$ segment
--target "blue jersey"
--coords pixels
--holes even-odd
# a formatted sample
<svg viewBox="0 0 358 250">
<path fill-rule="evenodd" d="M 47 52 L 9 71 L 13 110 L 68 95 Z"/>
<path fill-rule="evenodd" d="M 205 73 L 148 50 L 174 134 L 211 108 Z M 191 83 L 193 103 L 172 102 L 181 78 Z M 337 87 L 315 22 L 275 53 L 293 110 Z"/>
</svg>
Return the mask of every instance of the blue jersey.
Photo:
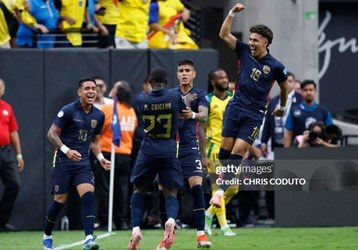
<svg viewBox="0 0 358 250">
<path fill-rule="evenodd" d="M 91 144 L 93 135 L 99 135 L 102 131 L 104 120 L 104 115 L 102 111 L 92 106 L 91 111 L 87 114 L 83 109 L 79 100 L 66 105 L 61 109 L 53 123 L 55 125 L 61 129 L 60 140 L 68 147 L 73 150 L 77 150 L 82 156 L 81 161 L 77 162 L 71 161 L 61 150 L 57 150 L 55 162 L 57 164 L 74 165 L 78 166 L 89 165 L 89 156 L 90 144 Z"/>
<path fill-rule="evenodd" d="M 193 119 L 188 119 L 190 120 L 180 120 L 179 123 L 179 127 L 178 131 L 179 135 L 179 151 L 186 150 L 190 150 L 194 147 L 198 148 L 197 133 L 197 127 L 196 129 L 197 123 L 198 122 Z M 201 106 L 208 107 L 209 104 L 207 99 L 206 98 L 206 91 L 203 90 L 195 87 L 192 88 L 188 93 L 184 94 L 181 92 L 180 87 L 176 87 L 178 88 L 172 89 L 176 92 L 181 94 L 180 95 L 184 96 L 190 93 L 193 94 L 197 94 L 197 98 L 191 103 L 191 109 L 192 111 L 197 113 L 199 112 L 198 107 Z"/>
<path fill-rule="evenodd" d="M 320 122 L 326 126 L 326 127 L 333 124 L 332 117 L 331 113 L 327 109 L 316 103 L 311 106 L 307 106 L 303 101 L 300 105 L 293 106 L 290 110 L 288 116 L 286 120 L 285 128 L 293 132 L 292 140 L 294 140 L 296 136 L 303 134 L 304 131 L 308 129 L 310 124 L 314 122 Z"/>
<path fill-rule="evenodd" d="M 236 90 L 234 96 L 231 101 L 232 102 L 248 112 L 256 111 L 263 114 L 268 100 L 269 93 L 275 80 L 279 83 L 283 82 L 287 80 L 287 70 L 285 66 L 268 53 L 264 58 L 257 59 L 252 56 L 248 44 L 242 42 L 237 39 L 236 48 L 236 52 L 238 56 L 238 60 L 239 70 Z"/>
<path fill-rule="evenodd" d="M 37 23 L 44 25 L 51 33 L 56 29 L 59 17 L 59 13 L 54 4 L 54 0 L 49 0 L 48 2 L 41 0 L 29 0 L 30 10 L 30 14 L 36 19 Z M 19 28 L 17 32 L 16 41 L 17 45 L 22 46 L 27 45 L 33 47 L 33 35 L 34 31 L 25 25 L 20 23 Z M 37 48 L 53 48 L 55 41 L 55 36 L 47 34 L 45 35 L 39 35 L 37 38 Z"/>
<path fill-rule="evenodd" d="M 140 114 L 140 119 L 142 120 L 144 131 L 144 138 L 142 143 L 141 150 L 144 154 L 160 158 L 176 157 L 176 140 L 175 140 L 178 127 L 179 113 L 186 107 L 180 95 L 176 92 L 165 89 L 161 89 L 159 90 L 154 90 L 148 94 L 142 94 L 138 96 L 137 103 L 137 108 Z"/>
</svg>

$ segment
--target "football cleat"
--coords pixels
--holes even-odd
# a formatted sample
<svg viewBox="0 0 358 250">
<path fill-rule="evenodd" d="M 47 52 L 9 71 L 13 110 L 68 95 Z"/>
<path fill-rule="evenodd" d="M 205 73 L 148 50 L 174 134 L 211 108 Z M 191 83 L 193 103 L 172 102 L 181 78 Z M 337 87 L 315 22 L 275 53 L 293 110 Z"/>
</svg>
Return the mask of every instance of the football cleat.
<svg viewBox="0 0 358 250">
<path fill-rule="evenodd" d="M 140 231 L 137 231 L 133 233 L 131 237 L 130 241 L 128 245 L 128 250 L 138 250 L 139 248 L 140 240 L 142 239 L 142 235 Z"/>
<path fill-rule="evenodd" d="M 204 234 L 197 237 L 197 248 L 211 248 L 211 242 L 209 241 L 208 240 L 206 235 Z"/>
<path fill-rule="evenodd" d="M 96 236 L 92 236 L 94 237 L 91 239 L 86 240 L 83 245 L 83 250 L 98 250 L 100 248 L 97 242 L 95 242 Z"/>
<path fill-rule="evenodd" d="M 212 197 L 209 203 L 212 205 L 214 205 L 216 207 L 221 208 L 222 205 L 221 202 L 222 195 L 218 193 L 215 193 Z"/>
<path fill-rule="evenodd" d="M 42 240 L 43 248 L 45 250 L 54 250 L 53 245 L 53 240 L 51 239 L 44 239 Z"/>
<path fill-rule="evenodd" d="M 235 236 L 236 234 L 236 233 L 232 231 L 230 227 L 227 228 L 222 230 L 221 231 L 223 236 Z"/>
<path fill-rule="evenodd" d="M 212 225 L 213 219 L 209 216 L 205 214 L 205 225 L 204 229 L 207 235 L 208 234 L 210 237 L 212 234 Z"/>
<path fill-rule="evenodd" d="M 171 248 L 171 247 L 174 243 L 175 236 L 174 234 L 175 224 L 174 220 L 168 220 L 165 224 L 165 228 L 164 235 L 163 239 L 157 247 L 156 250 L 167 250 Z"/>
</svg>

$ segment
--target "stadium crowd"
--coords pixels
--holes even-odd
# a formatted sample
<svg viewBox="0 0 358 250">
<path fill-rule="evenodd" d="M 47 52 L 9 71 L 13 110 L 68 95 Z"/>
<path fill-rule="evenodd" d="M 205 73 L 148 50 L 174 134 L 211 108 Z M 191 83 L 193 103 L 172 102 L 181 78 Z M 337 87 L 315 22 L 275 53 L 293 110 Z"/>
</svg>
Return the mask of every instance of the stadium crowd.
<svg viewBox="0 0 358 250">
<path fill-rule="evenodd" d="M 182 24 L 190 18 L 190 13 L 180 0 L 153 1 L 147 0 L 124 0 L 120 1 L 96 0 L 75 0 L 71 1 L 59 0 L 0 0 L 0 48 L 27 48 L 82 47 L 114 48 L 121 49 L 141 48 L 182 49 L 197 49 L 198 45 L 190 38 L 190 31 Z"/>
</svg>

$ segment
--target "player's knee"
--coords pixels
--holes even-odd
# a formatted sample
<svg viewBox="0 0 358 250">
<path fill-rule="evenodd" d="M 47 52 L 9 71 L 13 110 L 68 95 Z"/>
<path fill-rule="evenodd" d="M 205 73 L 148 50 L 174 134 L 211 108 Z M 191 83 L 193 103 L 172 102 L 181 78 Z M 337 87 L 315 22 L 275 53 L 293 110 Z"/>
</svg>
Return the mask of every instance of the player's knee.
<svg viewBox="0 0 358 250">
<path fill-rule="evenodd" d="M 219 160 L 224 160 L 229 159 L 231 152 L 231 151 L 223 149 L 224 148 L 220 148 L 220 150 L 218 156 Z"/>
</svg>

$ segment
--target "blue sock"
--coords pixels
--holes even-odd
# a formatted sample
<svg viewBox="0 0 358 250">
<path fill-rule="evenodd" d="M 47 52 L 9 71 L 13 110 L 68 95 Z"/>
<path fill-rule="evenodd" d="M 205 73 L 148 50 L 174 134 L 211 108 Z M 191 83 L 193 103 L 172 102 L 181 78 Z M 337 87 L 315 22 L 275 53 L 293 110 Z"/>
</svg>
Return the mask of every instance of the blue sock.
<svg viewBox="0 0 358 250">
<path fill-rule="evenodd" d="M 162 227 L 165 228 L 165 223 L 167 219 L 167 214 L 166 203 L 164 196 L 164 194 L 162 190 L 159 190 L 159 210 L 161 222 Z"/>
<path fill-rule="evenodd" d="M 218 156 L 219 161 L 220 160 L 225 160 L 229 158 L 231 153 L 231 151 L 226 150 L 222 148 L 220 148 Z"/>
<path fill-rule="evenodd" d="M 135 192 L 135 193 L 132 194 L 131 203 L 131 213 L 132 227 L 140 227 L 142 219 L 143 211 L 145 204 L 144 194 Z"/>
<path fill-rule="evenodd" d="M 45 234 L 49 236 L 52 235 L 52 231 L 56 221 L 57 217 L 64 205 L 63 203 L 58 203 L 60 202 L 53 201 L 53 202 L 48 209 L 45 220 L 44 231 Z"/>
<path fill-rule="evenodd" d="M 169 195 L 166 200 L 166 204 L 167 218 L 174 218 L 172 219 L 176 220 L 179 208 L 179 204 L 177 198 L 175 196 L 171 195 Z"/>
<path fill-rule="evenodd" d="M 88 235 L 93 235 L 95 218 L 94 199 L 94 193 L 92 192 L 87 192 L 80 198 L 81 202 L 82 220 L 83 225 L 86 237 Z"/>
<path fill-rule="evenodd" d="M 230 154 L 229 159 L 232 160 L 242 160 L 243 158 L 241 155 L 237 154 Z"/>
<path fill-rule="evenodd" d="M 194 219 L 197 229 L 197 231 L 202 231 L 204 230 L 205 222 L 205 202 L 203 193 L 203 189 L 201 185 L 194 185 L 196 186 L 192 187 L 191 191 L 193 199 L 193 203 Z"/>
</svg>

